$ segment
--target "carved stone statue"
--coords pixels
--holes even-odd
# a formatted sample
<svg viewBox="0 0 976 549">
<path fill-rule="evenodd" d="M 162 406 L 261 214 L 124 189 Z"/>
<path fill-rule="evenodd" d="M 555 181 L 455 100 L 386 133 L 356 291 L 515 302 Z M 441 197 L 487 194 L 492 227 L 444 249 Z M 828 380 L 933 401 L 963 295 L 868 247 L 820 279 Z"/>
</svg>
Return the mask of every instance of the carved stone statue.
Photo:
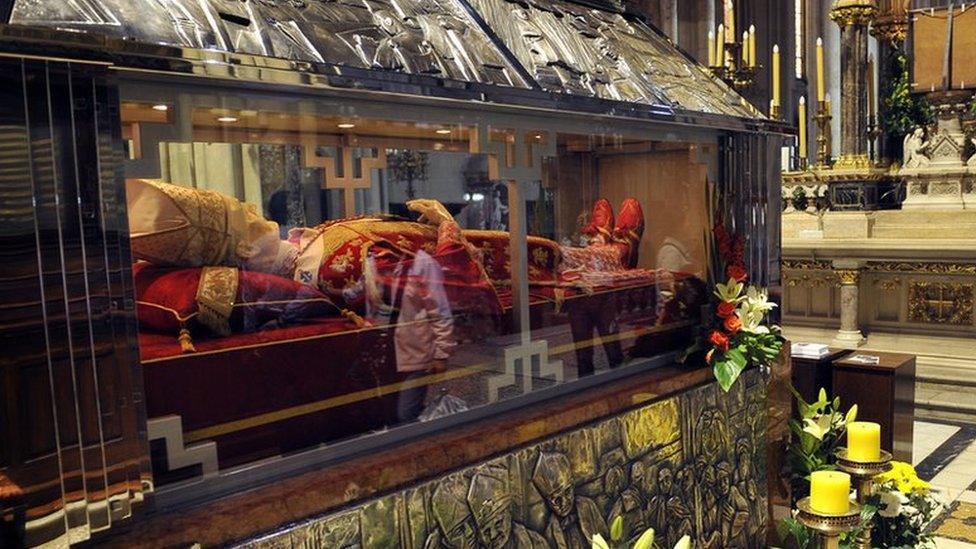
<svg viewBox="0 0 976 549">
<path fill-rule="evenodd" d="M 571 467 L 568 458 L 561 453 L 541 452 L 532 479 L 551 512 L 546 529 L 547 537 L 560 549 L 589 549 L 594 534 L 608 532 L 608 527 L 596 503 L 588 497 L 575 495 L 575 487 L 573 483 Z"/>
<path fill-rule="evenodd" d="M 905 136 L 903 144 L 903 168 L 917 168 L 927 166 L 931 161 L 924 152 L 930 144 L 925 140 L 924 131 L 921 127 L 917 127 L 914 131 Z"/>
</svg>

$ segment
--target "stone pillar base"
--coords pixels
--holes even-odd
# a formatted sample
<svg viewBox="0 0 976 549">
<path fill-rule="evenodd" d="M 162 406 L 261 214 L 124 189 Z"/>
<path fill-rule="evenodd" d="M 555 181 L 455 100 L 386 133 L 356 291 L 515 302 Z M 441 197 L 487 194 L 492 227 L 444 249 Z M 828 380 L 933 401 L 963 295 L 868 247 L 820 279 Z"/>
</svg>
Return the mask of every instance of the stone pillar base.
<svg viewBox="0 0 976 549">
<path fill-rule="evenodd" d="M 866 339 L 860 331 L 853 331 L 839 330 L 835 336 L 831 343 L 832 346 L 847 349 L 853 349 L 862 346 L 866 341 Z"/>
</svg>

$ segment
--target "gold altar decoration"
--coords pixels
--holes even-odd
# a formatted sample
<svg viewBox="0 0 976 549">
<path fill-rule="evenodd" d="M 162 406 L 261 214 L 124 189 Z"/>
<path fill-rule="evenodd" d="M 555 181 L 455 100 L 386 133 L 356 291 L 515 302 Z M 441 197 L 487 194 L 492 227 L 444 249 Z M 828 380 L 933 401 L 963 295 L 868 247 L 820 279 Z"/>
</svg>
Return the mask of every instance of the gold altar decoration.
<svg viewBox="0 0 976 549">
<path fill-rule="evenodd" d="M 917 322 L 963 326 L 968 326 L 973 324 L 974 290 L 973 284 L 965 284 L 930 282 L 914 282 L 909 286 L 908 307 L 908 317 L 910 321 Z"/>
<path fill-rule="evenodd" d="M 860 273 L 859 269 L 837 269 L 835 271 L 840 281 L 840 285 L 854 285 L 858 284 Z"/>
<path fill-rule="evenodd" d="M 830 18 L 841 27 L 856 25 L 861 25 L 866 26 L 872 22 L 878 13 L 878 8 L 874 0 L 837 0 L 832 8 L 830 12 Z"/>
</svg>

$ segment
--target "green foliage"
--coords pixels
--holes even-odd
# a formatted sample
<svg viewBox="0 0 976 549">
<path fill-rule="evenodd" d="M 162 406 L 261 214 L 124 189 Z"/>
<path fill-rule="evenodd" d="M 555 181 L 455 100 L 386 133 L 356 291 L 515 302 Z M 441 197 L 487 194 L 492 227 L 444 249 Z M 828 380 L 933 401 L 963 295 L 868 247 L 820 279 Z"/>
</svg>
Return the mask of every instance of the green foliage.
<svg viewBox="0 0 976 549">
<path fill-rule="evenodd" d="M 907 55 L 901 51 L 891 56 L 889 69 L 891 74 L 898 74 L 897 78 L 883 80 L 881 92 L 881 125 L 886 135 L 891 139 L 899 143 L 904 136 L 915 127 L 930 125 L 933 120 L 933 113 L 923 97 L 912 94 Z"/>
<path fill-rule="evenodd" d="M 816 471 L 836 469 L 834 453 L 838 445 L 842 440 L 848 424 L 856 419 L 857 405 L 852 406 L 845 414 L 841 412 L 841 403 L 839 398 L 829 399 L 824 389 L 820 390 L 817 401 L 810 403 L 805 402 L 795 389 L 792 389 L 797 403 L 798 417 L 789 421 L 791 437 L 787 447 L 790 470 L 790 479 L 794 501 L 798 500 L 809 495 L 810 474 Z"/>
</svg>

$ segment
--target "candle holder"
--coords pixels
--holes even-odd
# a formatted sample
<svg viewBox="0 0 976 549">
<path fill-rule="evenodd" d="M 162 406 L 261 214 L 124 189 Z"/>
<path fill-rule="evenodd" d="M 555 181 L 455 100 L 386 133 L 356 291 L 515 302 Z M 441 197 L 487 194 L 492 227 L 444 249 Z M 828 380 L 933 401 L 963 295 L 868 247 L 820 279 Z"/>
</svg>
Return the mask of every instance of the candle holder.
<svg viewBox="0 0 976 549">
<path fill-rule="evenodd" d="M 876 148 L 877 140 L 880 136 L 882 132 L 880 126 L 877 122 L 877 115 L 868 115 L 867 132 L 869 153 L 869 157 L 873 165 L 877 162 L 876 153 Z"/>
<path fill-rule="evenodd" d="M 874 486 L 874 478 L 878 475 L 886 472 L 891 469 L 892 454 L 881 449 L 879 460 L 868 462 L 854 461 L 848 458 L 847 448 L 838 448 L 835 453 L 837 467 L 850 475 L 856 482 L 857 504 L 864 505 L 869 497 L 873 496 Z M 871 532 L 872 524 L 868 522 L 859 534 L 856 545 L 859 549 L 871 549 Z"/>
<path fill-rule="evenodd" d="M 745 46 L 741 41 L 735 41 L 733 42 L 724 42 L 723 45 L 725 53 L 726 64 L 722 65 L 714 65 L 709 67 L 713 74 L 737 90 L 745 89 L 751 86 L 755 83 L 755 78 L 762 67 L 758 65 L 750 66 L 741 59 L 742 51 Z"/>
<path fill-rule="evenodd" d="M 840 535 L 854 530 L 860 523 L 861 507 L 860 503 L 851 503 L 847 513 L 839 514 L 825 514 L 814 510 L 811 506 L 809 496 L 797 501 L 797 520 L 805 526 L 815 531 L 819 534 L 821 541 L 820 548 L 825 549 L 839 549 Z"/>
<path fill-rule="evenodd" d="M 817 163 L 816 167 L 820 169 L 829 169 L 831 157 L 831 122 L 832 118 L 826 101 L 819 101 L 817 114 L 812 117 L 818 126 L 817 143 Z"/>
</svg>

